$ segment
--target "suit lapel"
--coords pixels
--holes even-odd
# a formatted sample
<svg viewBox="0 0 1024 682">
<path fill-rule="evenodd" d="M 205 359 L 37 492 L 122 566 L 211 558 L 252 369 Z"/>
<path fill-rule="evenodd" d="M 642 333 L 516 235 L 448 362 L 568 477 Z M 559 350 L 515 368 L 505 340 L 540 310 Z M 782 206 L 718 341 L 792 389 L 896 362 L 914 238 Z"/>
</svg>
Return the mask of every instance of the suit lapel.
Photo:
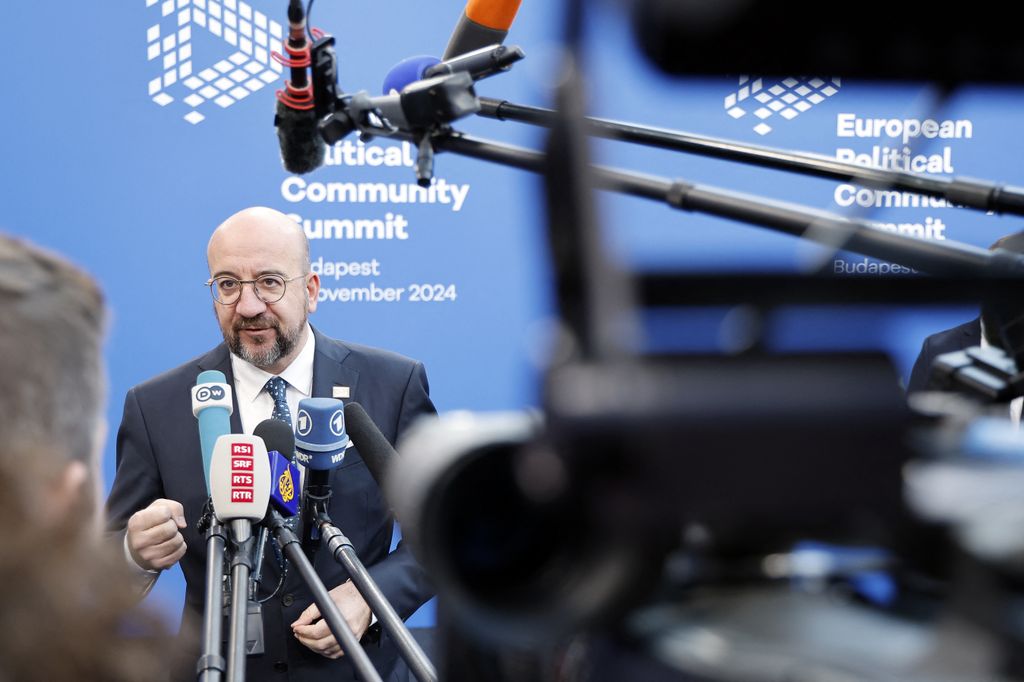
<svg viewBox="0 0 1024 682">
<path fill-rule="evenodd" d="M 319 397 L 330 398 L 334 397 L 333 388 L 338 387 L 349 387 L 350 395 L 354 399 L 359 378 L 359 372 L 343 364 L 350 353 L 349 349 L 341 343 L 327 337 L 314 328 L 313 332 L 315 337 L 316 348 L 314 360 L 313 373 L 312 397 Z"/>
<path fill-rule="evenodd" d="M 333 389 L 337 387 L 348 387 L 350 398 L 345 400 L 355 400 L 357 395 L 356 391 L 360 372 L 344 364 L 351 351 L 343 344 L 322 334 L 314 328 L 316 354 L 314 358 L 312 397 L 334 398 Z M 331 486 L 338 491 L 338 483 L 335 479 L 339 471 L 360 461 L 357 449 L 353 447 L 347 451 L 343 464 L 331 472 Z"/>
</svg>

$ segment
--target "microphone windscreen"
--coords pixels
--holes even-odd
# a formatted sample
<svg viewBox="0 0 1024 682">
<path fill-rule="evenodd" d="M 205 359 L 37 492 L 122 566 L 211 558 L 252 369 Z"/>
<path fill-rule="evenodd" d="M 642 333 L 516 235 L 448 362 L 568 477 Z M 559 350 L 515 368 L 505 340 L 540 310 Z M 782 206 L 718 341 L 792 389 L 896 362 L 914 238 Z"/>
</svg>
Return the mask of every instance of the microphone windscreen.
<svg viewBox="0 0 1024 682">
<path fill-rule="evenodd" d="M 439 59 L 432 56 L 422 55 L 410 57 L 401 61 L 392 68 L 385 77 L 383 84 L 383 95 L 389 95 L 393 92 L 399 92 L 409 84 L 423 78 L 425 70 L 439 63 Z"/>
<path fill-rule="evenodd" d="M 277 451 L 289 459 L 293 457 L 295 448 L 295 439 L 291 427 L 279 419 L 270 418 L 262 421 L 254 428 L 253 435 L 262 439 L 268 451 Z"/>
<path fill-rule="evenodd" d="M 371 475 L 379 486 L 383 488 L 388 470 L 397 453 L 360 404 L 355 402 L 350 402 L 345 407 L 345 417 L 348 434 L 357 448 Z"/>
<path fill-rule="evenodd" d="M 313 471 L 337 468 L 343 461 L 346 449 L 351 445 L 346 429 L 342 401 L 334 398 L 305 398 L 299 401 L 297 413 L 295 417 L 295 455 L 297 460 Z"/>
<path fill-rule="evenodd" d="M 264 518 L 270 497 L 271 477 L 269 461 L 264 442 L 256 436 L 228 434 L 220 437 L 214 447 L 210 475 L 211 495 L 214 511 L 218 519 L 225 522 L 241 519 L 259 521 Z"/>
<path fill-rule="evenodd" d="M 291 173 L 300 174 L 307 173 L 321 166 L 325 158 L 326 145 L 318 130 L 318 121 L 315 110 L 298 110 L 292 108 L 277 100 L 275 123 L 277 130 L 283 167 Z"/>
</svg>

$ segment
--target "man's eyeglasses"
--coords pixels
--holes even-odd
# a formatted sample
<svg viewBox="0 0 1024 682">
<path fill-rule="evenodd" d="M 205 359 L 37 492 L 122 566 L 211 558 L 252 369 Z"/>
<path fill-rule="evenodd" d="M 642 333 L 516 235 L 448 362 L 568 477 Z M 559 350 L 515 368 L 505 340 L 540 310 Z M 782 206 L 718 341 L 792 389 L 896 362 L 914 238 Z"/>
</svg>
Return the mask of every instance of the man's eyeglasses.
<svg viewBox="0 0 1024 682">
<path fill-rule="evenodd" d="M 231 305 L 239 301 L 244 284 L 251 284 L 258 299 L 267 304 L 272 304 L 281 300 L 286 292 L 287 283 L 296 279 L 304 278 L 305 275 L 288 278 L 274 274 L 267 274 L 253 280 L 241 280 L 228 276 L 223 276 L 210 279 L 206 283 L 215 301 L 223 305 Z"/>
</svg>

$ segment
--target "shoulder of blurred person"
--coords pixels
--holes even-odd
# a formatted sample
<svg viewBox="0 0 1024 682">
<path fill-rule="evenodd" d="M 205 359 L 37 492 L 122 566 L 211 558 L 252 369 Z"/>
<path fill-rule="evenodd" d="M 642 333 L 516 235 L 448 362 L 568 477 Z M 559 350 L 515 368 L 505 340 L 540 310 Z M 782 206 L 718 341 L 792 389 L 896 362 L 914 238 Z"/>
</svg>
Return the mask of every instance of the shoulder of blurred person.
<svg viewBox="0 0 1024 682">
<path fill-rule="evenodd" d="M 928 336 L 922 344 L 921 350 L 914 364 L 907 387 L 907 393 L 928 390 L 933 362 L 937 356 L 948 353 L 979 345 L 981 341 L 981 320 L 977 318 L 952 328 L 944 330 Z"/>
<path fill-rule="evenodd" d="M 105 385 L 102 355 L 106 312 L 102 294 L 94 279 L 58 256 L 8 236 L 0 235 L 0 376 L 4 377 L 0 401 L 0 513 L 5 522 L 4 547 L 0 557 L 0 680 L 160 680 L 166 667 L 166 645 L 159 621 L 135 608 L 136 595 L 130 588 L 125 566 L 103 547 L 99 509 L 101 483 L 99 456 L 106 429 L 103 420 Z"/>
</svg>

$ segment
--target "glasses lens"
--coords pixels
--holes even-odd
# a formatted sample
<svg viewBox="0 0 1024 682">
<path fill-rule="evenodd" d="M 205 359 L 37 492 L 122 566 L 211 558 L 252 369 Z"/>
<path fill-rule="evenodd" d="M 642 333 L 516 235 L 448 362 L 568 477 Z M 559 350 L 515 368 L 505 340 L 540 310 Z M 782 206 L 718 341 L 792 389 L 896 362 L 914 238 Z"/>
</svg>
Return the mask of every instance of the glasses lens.
<svg viewBox="0 0 1024 682">
<path fill-rule="evenodd" d="M 267 303 L 274 303 L 280 300 L 284 296 L 286 285 L 284 278 L 276 275 L 264 275 L 255 281 L 255 288 L 260 299 Z"/>
<path fill-rule="evenodd" d="M 241 288 L 241 283 L 236 279 L 228 277 L 222 277 L 214 280 L 211 284 L 211 290 L 216 301 L 225 304 L 229 304 L 233 302 L 238 298 Z"/>
</svg>

